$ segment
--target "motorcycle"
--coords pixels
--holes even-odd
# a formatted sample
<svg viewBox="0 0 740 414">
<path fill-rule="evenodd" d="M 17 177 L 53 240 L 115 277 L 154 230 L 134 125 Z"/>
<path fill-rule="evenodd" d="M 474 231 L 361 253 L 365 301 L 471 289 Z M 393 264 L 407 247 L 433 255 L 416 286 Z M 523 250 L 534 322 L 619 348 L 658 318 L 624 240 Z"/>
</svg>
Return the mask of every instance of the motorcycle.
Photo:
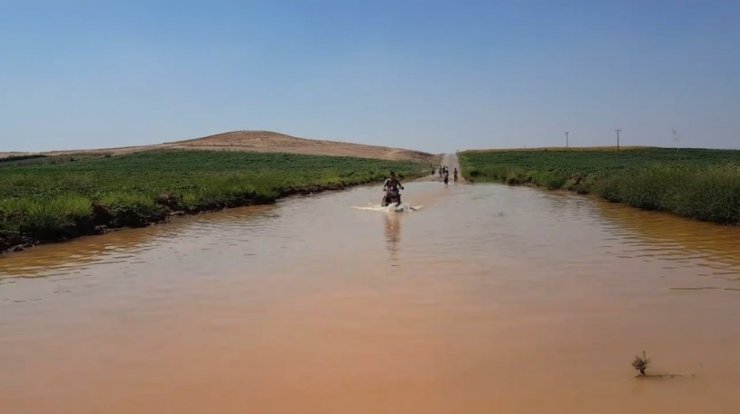
<svg viewBox="0 0 740 414">
<path fill-rule="evenodd" d="M 383 197 L 381 204 L 384 207 L 394 203 L 399 207 L 401 203 L 401 198 L 400 191 L 397 189 L 388 188 Z"/>
</svg>

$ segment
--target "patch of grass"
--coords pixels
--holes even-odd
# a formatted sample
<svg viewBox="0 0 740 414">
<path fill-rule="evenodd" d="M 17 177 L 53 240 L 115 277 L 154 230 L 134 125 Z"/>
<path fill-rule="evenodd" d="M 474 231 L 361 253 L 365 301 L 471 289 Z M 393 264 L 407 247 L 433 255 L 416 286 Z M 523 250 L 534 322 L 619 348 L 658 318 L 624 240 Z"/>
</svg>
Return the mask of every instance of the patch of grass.
<svg viewBox="0 0 740 414">
<path fill-rule="evenodd" d="M 31 235 L 40 240 L 48 240 L 69 237 L 75 234 L 75 229 L 79 223 L 89 219 L 92 215 L 92 207 L 89 199 L 75 194 L 65 194 L 42 200 L 25 197 L 21 198 L 0 198 L 0 232 L 18 235 L 18 236 Z"/>
<path fill-rule="evenodd" d="M 154 220 L 159 220 L 163 218 L 166 212 L 165 208 L 161 205 L 157 204 L 154 199 L 144 194 L 132 192 L 112 192 L 104 195 L 97 201 L 98 205 L 104 208 L 106 213 L 109 217 L 108 223 L 112 226 L 117 227 L 130 226 L 134 227 L 144 225 Z"/>
<path fill-rule="evenodd" d="M 460 154 L 463 175 L 472 182 L 498 181 L 510 184 L 532 184 L 550 189 L 564 189 L 584 194 L 595 193 L 610 201 L 626 203 L 632 206 L 645 209 L 667 211 L 696 219 L 728 224 L 740 224 L 740 151 L 729 150 L 643 148 L 632 148 L 618 152 L 611 150 L 567 150 L 561 149 L 489 151 L 468 151 Z"/>
<path fill-rule="evenodd" d="M 271 202 L 281 196 L 304 192 L 312 192 L 382 180 L 393 169 L 402 177 L 422 176 L 427 173 L 425 165 L 406 161 L 390 161 L 354 158 L 267 153 L 192 151 L 154 151 L 110 157 L 56 157 L 0 163 L 0 238 L 25 236 L 43 240 L 64 238 L 87 232 L 95 224 L 114 226 L 138 226 L 161 220 L 171 211 L 196 211 L 251 204 Z"/>
</svg>

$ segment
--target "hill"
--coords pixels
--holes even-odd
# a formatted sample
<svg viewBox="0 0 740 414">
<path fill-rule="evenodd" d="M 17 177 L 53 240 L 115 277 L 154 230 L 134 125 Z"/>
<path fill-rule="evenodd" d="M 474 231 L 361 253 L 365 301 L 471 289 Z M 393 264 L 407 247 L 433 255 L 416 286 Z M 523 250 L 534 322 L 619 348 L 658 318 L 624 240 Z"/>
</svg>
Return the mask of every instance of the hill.
<svg viewBox="0 0 740 414">
<path fill-rule="evenodd" d="M 163 144 L 171 148 L 260 152 L 278 152 L 313 155 L 346 156 L 390 160 L 410 160 L 423 161 L 431 158 L 432 154 L 412 150 L 325 140 L 306 139 L 269 131 L 234 131 L 200 138 Z"/>
<path fill-rule="evenodd" d="M 227 151 L 271 153 L 285 153 L 309 155 L 341 156 L 400 161 L 424 161 L 431 160 L 435 155 L 419 151 L 379 146 L 324 140 L 307 139 L 269 131 L 234 131 L 204 137 L 152 145 L 80 150 L 73 150 L 51 151 L 40 153 L 48 156 L 78 154 L 91 156 L 103 154 L 117 155 L 155 150 L 177 149 L 192 150 Z M 25 153 L 0 153 L 0 157 L 23 155 Z"/>
</svg>

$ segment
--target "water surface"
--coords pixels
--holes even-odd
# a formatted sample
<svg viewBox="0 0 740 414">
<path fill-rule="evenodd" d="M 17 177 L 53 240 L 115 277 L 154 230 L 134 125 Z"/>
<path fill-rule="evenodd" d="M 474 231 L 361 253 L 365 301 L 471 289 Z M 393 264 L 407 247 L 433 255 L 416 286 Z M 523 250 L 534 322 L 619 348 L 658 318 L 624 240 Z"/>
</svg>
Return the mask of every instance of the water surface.
<svg viewBox="0 0 740 414">
<path fill-rule="evenodd" d="M 168 224 L 79 239 L 0 257 L 0 404 L 3 413 L 245 413 L 492 413 L 737 412 L 740 400 L 740 230 L 632 209 L 580 196 L 496 185 L 449 185 L 433 182 L 408 184 L 404 200 L 424 208 L 414 213 L 384 213 L 351 208 L 379 202 L 382 193 L 377 186 L 284 200 L 277 204 L 179 218 Z M 683 375 L 636 380 L 630 363 L 634 354 L 645 349 L 652 360 L 651 373 Z"/>
</svg>

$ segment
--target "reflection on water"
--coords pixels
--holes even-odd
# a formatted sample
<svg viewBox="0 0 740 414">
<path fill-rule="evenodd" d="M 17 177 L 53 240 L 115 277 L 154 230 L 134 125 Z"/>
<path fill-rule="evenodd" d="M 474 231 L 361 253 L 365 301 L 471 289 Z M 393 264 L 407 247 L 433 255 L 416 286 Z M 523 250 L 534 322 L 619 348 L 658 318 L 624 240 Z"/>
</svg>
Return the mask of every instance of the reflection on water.
<svg viewBox="0 0 740 414">
<path fill-rule="evenodd" d="M 80 266 L 102 262 L 124 262 L 150 247 L 153 239 L 160 233 L 170 231 L 164 226 L 126 231 L 114 232 L 102 237 L 86 237 L 77 239 L 64 243 L 36 247 L 20 253 L 0 257 L 0 277 L 17 275 L 29 277 L 52 270 L 56 270 L 55 274 L 60 275 L 66 274 Z"/>
<path fill-rule="evenodd" d="M 706 268 L 700 275 L 712 274 L 729 277 L 736 280 L 740 275 L 740 229 L 736 226 L 725 226 L 685 219 L 666 214 L 645 211 L 618 204 L 596 201 L 601 215 L 611 222 L 609 226 L 615 234 L 623 238 L 628 247 L 622 249 L 621 254 L 642 257 L 658 257 L 668 259 L 679 265 L 699 263 Z"/>
<path fill-rule="evenodd" d="M 84 266 L 99 263 L 123 263 L 136 262 L 137 257 L 152 249 L 161 248 L 170 240 L 181 237 L 191 237 L 188 233 L 212 229 L 217 230 L 224 226 L 236 228 L 244 226 L 248 228 L 258 225 L 263 221 L 275 218 L 275 207 L 270 205 L 226 210 L 217 214 L 208 213 L 194 216 L 175 217 L 169 223 L 134 229 L 117 230 L 101 236 L 92 236 L 79 238 L 63 243 L 38 246 L 23 252 L 0 256 L 0 278 L 17 276 L 28 277 L 67 275 Z"/>
<path fill-rule="evenodd" d="M 446 186 L 435 182 L 408 184 L 404 199 L 425 208 L 400 214 L 350 208 L 377 202 L 377 186 L 285 200 L 277 204 L 174 219 L 170 224 L 120 232 L 41 247 L 0 259 L 0 405 L 3 413 L 81 412 L 86 413 L 246 413 L 472 413 L 515 412 L 519 413 L 732 412 L 739 406 L 740 360 L 740 230 L 735 227 L 722 227 L 639 211 L 575 195 L 493 185 Z M 669 381 L 637 381 L 629 364 L 633 355 L 645 349 L 656 373 L 688 374 Z"/>
<path fill-rule="evenodd" d="M 388 251 L 392 260 L 397 260 L 400 240 L 401 226 L 401 218 L 400 216 L 402 213 L 389 212 L 385 214 L 385 233 Z"/>
</svg>

